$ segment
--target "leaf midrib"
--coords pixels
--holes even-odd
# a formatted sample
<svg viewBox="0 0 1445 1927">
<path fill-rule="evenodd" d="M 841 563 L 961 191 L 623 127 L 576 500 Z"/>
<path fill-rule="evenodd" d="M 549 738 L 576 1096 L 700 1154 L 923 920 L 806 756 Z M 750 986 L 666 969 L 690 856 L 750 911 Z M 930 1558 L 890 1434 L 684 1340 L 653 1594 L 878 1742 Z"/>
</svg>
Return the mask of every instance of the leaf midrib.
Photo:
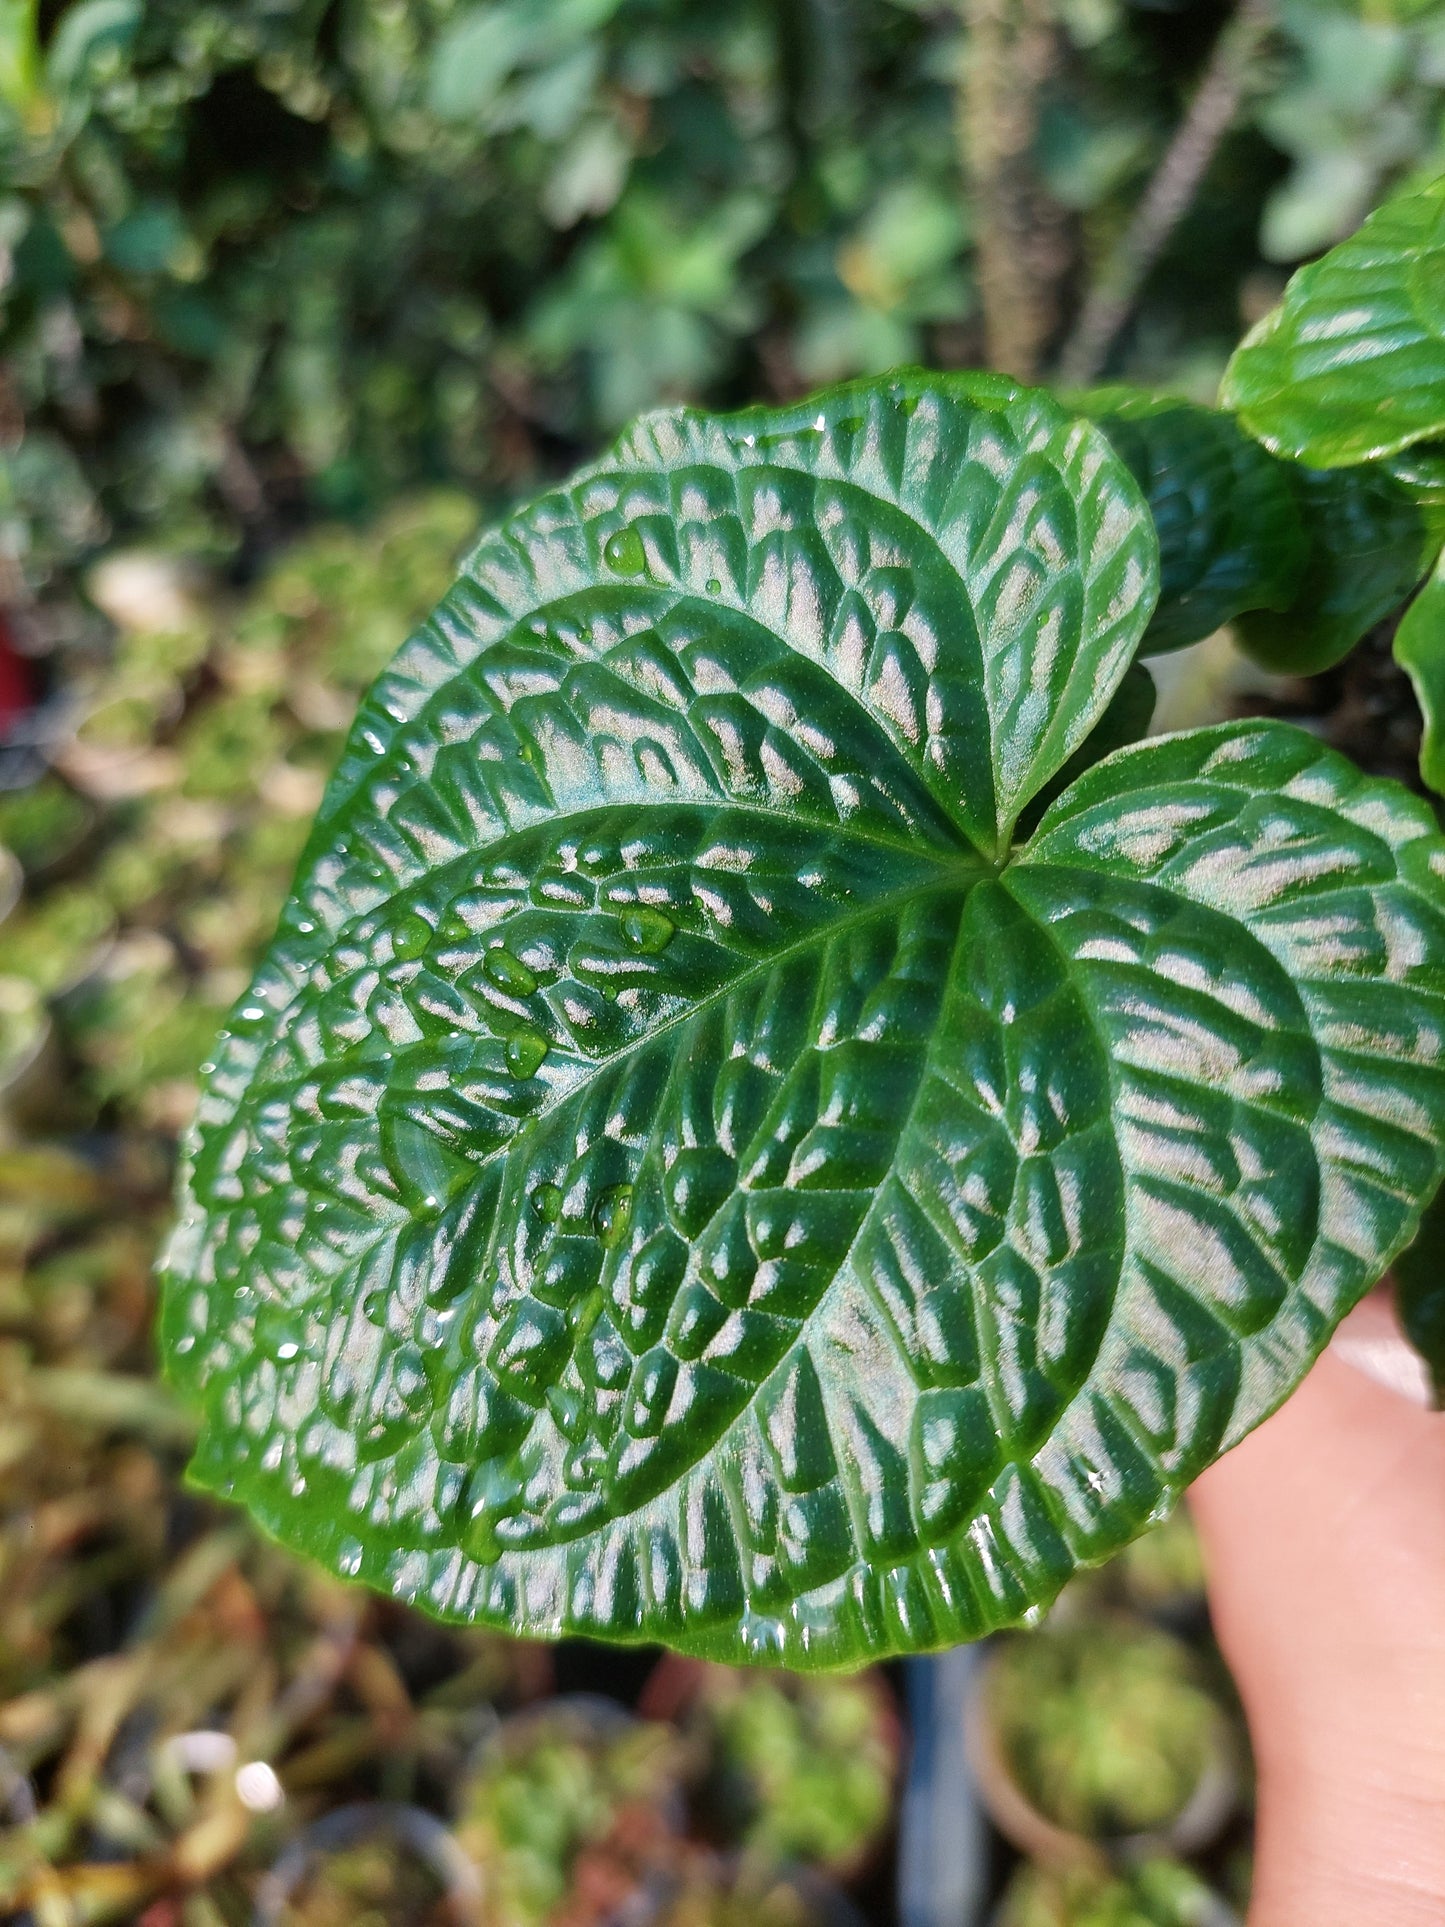
<svg viewBox="0 0 1445 1927">
<path fill-rule="evenodd" d="M 898 1165 L 902 1147 L 912 1130 L 938 1042 L 937 1021 L 925 1044 L 914 1093 L 901 1117 L 887 1173 L 875 1187 L 855 1231 L 816 1304 L 801 1321 L 793 1340 L 764 1379 L 755 1386 L 741 1409 L 723 1422 L 678 1478 L 669 1477 L 635 1503 L 601 1521 L 585 1523 L 575 1534 L 550 1537 L 547 1541 L 508 1548 L 506 1556 L 528 1557 L 557 1546 L 578 1544 L 640 1514 L 696 1471 L 703 1460 L 716 1454 L 814 1329 L 839 1278 L 848 1270 Z M 944 994 L 957 977 L 964 940 L 965 919 L 962 904 L 944 975 Z M 849 1511 L 857 1546 L 863 1546 L 866 1536 L 855 1493 L 840 1476 L 839 1486 Z M 875 909 L 948 888 L 949 879 L 944 877 L 878 901 Z M 828 936 L 864 920 L 874 912 L 859 912 L 828 927 Z M 979 864 L 972 877 L 973 884 L 997 880 L 995 866 Z M 814 931 L 770 961 L 801 950 L 824 934 Z M 670 1024 L 689 1023 L 703 1008 L 699 1005 Z M 488 1262 L 495 1258 L 496 1243 L 495 1238 L 488 1248 Z M 733 979 L 728 991 L 745 979 Z M 964 886 L 964 903 L 970 887 Z"/>
<path fill-rule="evenodd" d="M 925 880 L 914 879 L 907 887 L 887 893 L 827 923 L 813 927 L 787 945 L 755 959 L 680 1012 L 606 1056 L 585 1061 L 587 1072 L 550 1103 L 530 1114 L 526 1124 L 532 1127 L 553 1114 L 594 1079 L 701 1017 L 740 988 L 814 946 L 833 941 L 838 935 L 925 896 L 955 888 L 965 900 L 973 886 L 997 875 L 994 867 L 979 859 L 936 864 L 937 874 Z M 495 1158 L 507 1160 L 522 1134 L 518 1132 L 488 1158 L 481 1159 L 474 1168 L 480 1173 Z"/>
<path fill-rule="evenodd" d="M 585 1060 L 584 1073 L 551 1101 L 529 1114 L 515 1133 L 488 1155 L 471 1163 L 475 1175 L 451 1202 L 442 1217 L 461 1208 L 483 1172 L 498 1162 L 504 1166 L 522 1138 L 607 1073 L 698 1018 L 747 983 L 815 945 L 833 940 L 837 935 L 928 894 L 954 888 L 965 898 L 975 884 L 996 876 L 1002 867 L 990 864 L 968 845 L 950 853 L 950 861 L 930 849 L 907 852 L 913 856 L 923 855 L 934 860 L 934 876 L 914 879 L 904 888 L 889 892 L 823 925 L 813 927 L 786 946 L 751 961 L 685 1009 L 606 1056 Z M 358 1265 L 397 1227 L 397 1219 L 392 1218 L 379 1225 L 375 1237 L 357 1248 L 351 1264 Z M 292 1087 L 288 1084 L 252 1086 L 255 1097 L 267 1097 Z M 500 1201 L 487 1258 L 493 1258 L 501 1217 Z M 411 1214 L 403 1211 L 401 1222 L 411 1222 Z M 503 1197 L 508 1189 L 504 1174 Z"/>
<path fill-rule="evenodd" d="M 613 1529 L 624 1520 L 638 1517 L 681 1481 L 695 1473 L 704 1459 L 717 1453 L 751 1407 L 783 1370 L 816 1326 L 839 1279 L 848 1270 L 880 1204 L 889 1179 L 895 1178 L 904 1143 L 911 1133 L 938 1042 L 936 1027 L 926 1046 L 917 1086 L 901 1120 L 888 1173 L 875 1189 L 847 1249 L 820 1298 L 801 1323 L 792 1343 L 765 1379 L 756 1386 L 744 1409 L 723 1423 L 681 1475 L 668 1480 L 634 1504 L 600 1522 L 590 1521 L 574 1534 L 551 1537 L 542 1542 L 508 1548 L 509 1555 L 523 1559 L 562 1545 L 572 1546 Z M 1085 1017 L 1107 1067 L 1110 1095 L 1110 1117 L 1118 1118 L 1119 1084 L 1111 1038 L 1076 974 L 1078 959 L 1061 943 L 1050 922 L 1008 888 L 1007 871 L 1012 864 L 995 869 L 988 865 L 974 881 L 996 880 L 1055 952 L 1065 974 L 1076 987 Z M 1124 1181 L 1119 1246 L 1120 1269 L 1115 1281 L 1115 1295 L 1122 1281 L 1126 1256 L 1135 1244 L 1136 1236 L 1129 1184 L 1130 1168 L 1116 1135 L 1115 1144 Z M 856 1548 L 866 1543 L 866 1528 L 856 1495 L 848 1480 L 840 1477 L 839 1485 L 849 1512 Z M 1027 867 L 1069 876 L 1093 885 L 1098 879 L 1088 866 L 1057 861 L 1037 861 Z M 1001 1439 L 1011 1438 L 1008 1414 L 999 1408 L 992 1374 L 984 1373 L 980 1379 Z M 965 918 L 961 910 L 945 976 L 945 988 L 958 979 L 965 941 Z M 903 902 L 924 891 L 945 887 L 943 879 L 879 901 Z M 1200 904 L 1186 891 L 1164 887 L 1167 892 L 1218 916 L 1214 906 Z M 793 953 L 822 933 L 815 932 L 788 949 Z M 1250 929 L 1249 938 L 1272 957 L 1267 945 Z M 1311 1026 L 1306 1031 L 1318 1052 L 1319 1046 Z M 690 1021 L 696 1010 L 684 1013 L 677 1023 Z M 867 913 L 861 912 L 844 923 L 861 921 Z M 1014 1455 L 1005 1465 L 1027 1462 Z M 1018 861 L 1028 861 L 1021 851 L 1017 853 Z M 489 1259 L 495 1255 L 495 1245 L 489 1247 Z"/>
</svg>

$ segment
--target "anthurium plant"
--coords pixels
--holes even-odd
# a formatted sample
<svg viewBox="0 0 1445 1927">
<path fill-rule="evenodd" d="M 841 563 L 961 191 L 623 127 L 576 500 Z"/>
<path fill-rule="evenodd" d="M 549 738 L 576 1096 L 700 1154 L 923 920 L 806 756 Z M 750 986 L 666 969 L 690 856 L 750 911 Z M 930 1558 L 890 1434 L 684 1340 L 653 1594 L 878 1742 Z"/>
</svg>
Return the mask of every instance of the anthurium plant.
<svg viewBox="0 0 1445 1927">
<path fill-rule="evenodd" d="M 835 1667 L 965 1639 L 1036 1614 L 1067 1578 L 1164 1516 L 1187 1483 L 1289 1394 L 1345 1313 L 1414 1241 L 1445 1169 L 1445 843 L 1431 805 L 1284 724 L 1261 720 L 1150 739 L 1146 658 L 1233 622 L 1248 647 L 1304 671 L 1334 660 L 1416 588 L 1445 535 L 1445 312 L 1440 188 L 1385 213 L 1297 282 L 1231 366 L 1226 412 L 1114 389 L 1056 397 L 988 375 L 904 373 L 721 419 L 682 408 L 643 418 L 606 456 L 481 539 L 453 590 L 372 688 L 321 810 L 274 944 L 220 1041 L 191 1139 L 165 1268 L 164 1349 L 203 1420 L 193 1475 L 318 1561 L 447 1616 L 535 1635 L 654 1641 L 724 1660 Z M 1427 698 L 1445 683 L 1439 585 L 1412 608 L 1400 644 Z"/>
</svg>

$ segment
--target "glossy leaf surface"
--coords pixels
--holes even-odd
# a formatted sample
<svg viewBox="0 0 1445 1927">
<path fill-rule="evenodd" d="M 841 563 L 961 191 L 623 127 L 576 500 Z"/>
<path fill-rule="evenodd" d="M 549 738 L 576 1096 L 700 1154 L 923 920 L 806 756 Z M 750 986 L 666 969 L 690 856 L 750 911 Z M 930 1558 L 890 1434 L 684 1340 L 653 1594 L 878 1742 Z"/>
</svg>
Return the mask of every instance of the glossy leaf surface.
<svg viewBox="0 0 1445 1927">
<path fill-rule="evenodd" d="M 1300 591 L 1310 541 L 1289 470 L 1246 435 L 1232 416 L 1182 400 L 1116 385 L 1071 395 L 1067 401 L 1100 425 L 1139 483 L 1148 502 L 1160 544 L 1160 594 L 1141 649 L 1145 655 L 1172 651 L 1203 639 L 1246 610 L 1288 608 Z"/>
<path fill-rule="evenodd" d="M 1406 612 L 1396 632 L 1393 649 L 1397 660 L 1410 676 L 1424 721 L 1419 764 L 1423 780 L 1438 794 L 1445 794 L 1445 552 L 1437 560 L 1435 569 Z"/>
<path fill-rule="evenodd" d="M 461 582 L 368 699 L 274 947 L 224 1040 L 190 1146 L 182 1214 L 168 1253 L 164 1335 L 173 1370 L 203 1411 L 196 1477 L 244 1501 L 285 1541 L 434 1611 L 536 1634 L 652 1639 L 716 1657 L 827 1665 L 944 1643 L 1017 1618 L 1148 1522 L 1215 1453 L 1270 1410 L 1404 1240 L 1440 1172 L 1445 1116 L 1445 851 L 1424 806 L 1280 724 L 1126 746 L 1078 777 L 1017 850 L 1010 825 L 1098 726 L 1151 613 L 1155 543 L 1137 488 L 1097 431 L 1001 381 L 911 378 L 842 390 L 797 409 L 720 421 L 683 413 L 644 421 L 610 457 L 482 541 Z"/>
<path fill-rule="evenodd" d="M 1437 442 L 1422 442 L 1380 463 L 1380 467 L 1407 490 L 1421 508 L 1431 525 L 1438 528 L 1445 524 L 1445 445 Z"/>
<path fill-rule="evenodd" d="M 1308 544 L 1297 596 L 1285 610 L 1247 609 L 1235 621 L 1235 634 L 1242 647 L 1265 667 L 1283 674 L 1315 674 L 1340 661 L 1375 624 L 1398 608 L 1420 581 L 1440 544 L 1441 508 L 1430 492 L 1398 477 L 1384 464 L 1335 471 L 1292 465 L 1284 470 L 1291 478 Z"/>
<path fill-rule="evenodd" d="M 1426 1211 L 1416 1240 L 1397 1260 L 1394 1270 L 1396 1305 L 1405 1332 L 1428 1366 L 1438 1406 L 1445 1411 L 1445 1193 L 1438 1193 Z"/>
<path fill-rule="evenodd" d="M 1138 742 L 1149 733 L 1159 696 L 1153 676 L 1143 664 L 1136 661 L 1128 670 L 1091 734 L 1027 807 L 1020 820 L 1020 835 L 1031 834 L 1047 808 L 1077 777 L 1113 751 Z"/>
<path fill-rule="evenodd" d="M 1445 434 L 1445 180 L 1444 176 L 1422 191 L 1393 199 L 1370 216 L 1355 234 L 1291 277 L 1282 302 L 1256 325 L 1230 360 L 1221 399 L 1271 451 L 1319 467 L 1348 466 L 1393 454 L 1419 441 Z"/>
</svg>

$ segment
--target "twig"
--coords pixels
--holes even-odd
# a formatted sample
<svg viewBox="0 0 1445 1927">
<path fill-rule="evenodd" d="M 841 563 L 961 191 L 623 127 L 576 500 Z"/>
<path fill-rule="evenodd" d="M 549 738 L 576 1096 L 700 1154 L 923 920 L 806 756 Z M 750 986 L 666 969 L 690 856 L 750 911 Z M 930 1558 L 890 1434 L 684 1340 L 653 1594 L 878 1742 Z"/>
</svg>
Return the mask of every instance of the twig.
<svg viewBox="0 0 1445 1927">
<path fill-rule="evenodd" d="M 966 29 L 965 62 L 958 98 L 960 146 L 977 223 L 976 254 L 988 360 L 993 367 L 1027 378 L 1034 374 L 1056 321 L 1056 289 L 1067 259 L 1062 212 L 1044 192 L 1033 159 L 1040 93 L 1057 59 L 1051 0 L 959 0 Z"/>
<path fill-rule="evenodd" d="M 1272 26 L 1272 0 L 1240 0 L 1237 10 L 1219 34 L 1189 108 L 1159 164 L 1125 234 L 1091 288 L 1060 363 L 1061 378 L 1068 385 L 1087 383 L 1097 376 L 1132 309 L 1142 285 L 1196 193 L 1222 139 L 1237 116 L 1255 56 Z"/>
</svg>

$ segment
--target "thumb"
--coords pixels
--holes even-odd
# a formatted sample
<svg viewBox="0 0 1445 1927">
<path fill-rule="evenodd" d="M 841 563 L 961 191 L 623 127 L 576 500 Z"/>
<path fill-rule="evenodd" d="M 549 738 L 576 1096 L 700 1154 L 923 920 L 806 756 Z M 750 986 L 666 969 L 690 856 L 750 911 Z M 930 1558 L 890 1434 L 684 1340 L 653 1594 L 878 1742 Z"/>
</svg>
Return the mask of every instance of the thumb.
<svg viewBox="0 0 1445 1927">
<path fill-rule="evenodd" d="M 1204 1545 L 1216 1631 L 1244 1701 L 1259 1772 L 1257 1857 L 1250 1927 L 1440 1927 L 1445 1920 L 1445 1418 L 1425 1411 L 1330 1351 L 1284 1407 L 1195 1484 L 1190 1502 Z"/>
</svg>

